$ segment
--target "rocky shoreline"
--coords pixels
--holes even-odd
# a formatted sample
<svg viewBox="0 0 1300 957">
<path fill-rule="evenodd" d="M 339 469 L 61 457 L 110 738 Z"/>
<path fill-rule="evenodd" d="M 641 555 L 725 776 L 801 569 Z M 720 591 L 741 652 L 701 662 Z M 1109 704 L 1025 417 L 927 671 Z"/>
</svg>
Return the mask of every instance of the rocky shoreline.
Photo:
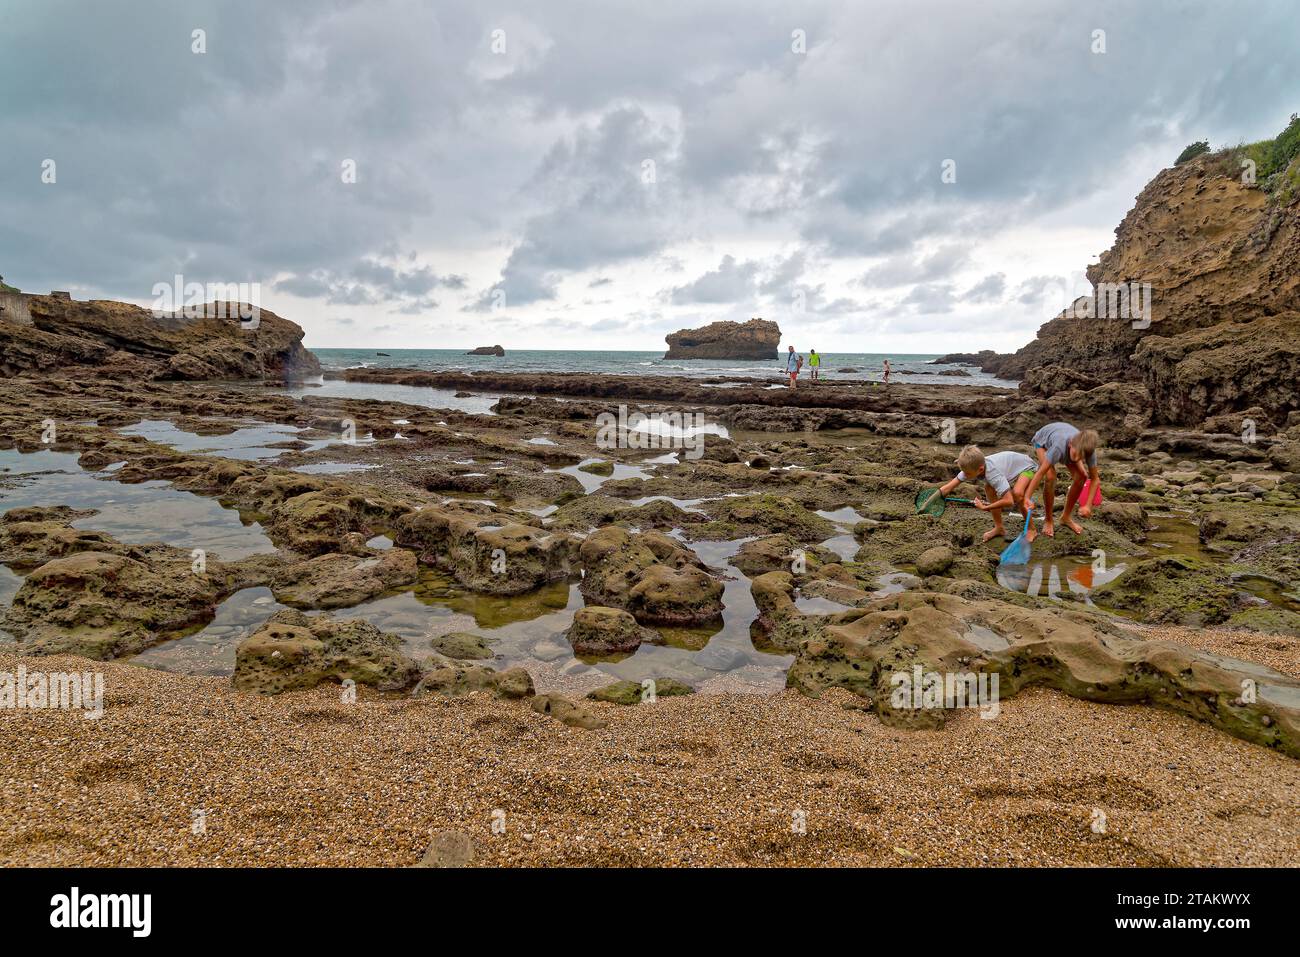
<svg viewBox="0 0 1300 957">
<path fill-rule="evenodd" d="M 1226 435 L 1147 429 L 1102 459 L 1107 501 L 1081 538 L 1043 539 L 1039 558 L 1087 568 L 1093 548 L 1138 559 L 1126 574 L 1086 595 L 1067 590 L 1052 598 L 1013 591 L 997 579 L 996 545 L 977 545 L 983 516 L 955 509 L 938 521 L 912 511 L 914 489 L 949 476 L 954 449 L 936 438 L 942 421 L 1011 434 L 1020 415 L 1012 392 L 966 387 L 838 387 L 819 392 L 821 406 L 772 390 L 653 378 L 417 374 L 371 369 L 347 378 L 498 395 L 489 414 L 371 399 L 288 394 L 280 387 L 31 376 L 0 380 L 0 432 L 11 455 L 68 453 L 101 484 L 164 483 L 196 498 L 213 498 L 263 529 L 271 551 L 229 561 L 214 553 L 201 576 L 191 574 L 191 547 L 121 540 L 97 527 L 93 507 L 9 509 L 0 519 L 0 559 L 23 578 L 2 621 L 30 666 L 70 653 L 127 662 L 94 665 L 118 677 L 137 652 L 159 653 L 207 626 L 228 598 L 262 587 L 283 611 L 246 625 L 226 679 L 138 671 L 150 697 L 183 694 L 195 682 L 223 682 L 287 719 L 305 708 L 347 714 L 338 682 L 355 682 L 372 721 L 406 721 L 394 707 L 433 709 L 440 735 L 462 733 L 489 749 L 494 726 L 555 727 L 561 735 L 669 734 L 683 722 L 722 728 L 736 710 L 758 708 L 767 721 L 851 723 L 828 741 L 879 733 L 946 735 L 978 717 L 890 706 L 886 674 L 913 665 L 1001 674 L 1003 708 L 1023 711 L 1028 738 L 1041 738 L 1065 708 L 1109 716 L 1103 701 L 1155 706 L 1182 713 L 1148 719 L 1250 754 L 1300 754 L 1300 683 L 1289 655 L 1300 645 L 1291 599 L 1262 600 L 1244 584 L 1267 575 L 1282 593 L 1296 578 L 1296 483 L 1270 461 L 1294 441 L 1280 436 L 1248 447 Z M 421 589 L 430 574 L 446 578 L 454 601 L 517 603 L 580 583 L 580 602 L 607 615 L 579 636 L 571 616 L 526 647 L 504 652 L 493 631 L 461 616 L 418 639 L 352 616 L 355 610 Z M 671 838 L 646 854 L 666 862 L 936 863 L 922 836 L 895 823 L 879 831 L 857 820 L 802 849 L 784 840 L 757 851 L 733 829 Z M 1060 821 L 1012 854 L 981 843 L 988 860 L 1029 863 L 1229 860 L 1208 835 L 1171 850 L 1142 830 L 1137 848 L 1088 844 L 1086 815 L 1069 801 L 1035 819 Z M 596 418 L 622 404 L 646 414 L 687 406 L 728 425 L 730 437 L 707 435 L 699 459 L 652 449 L 597 448 Z M 575 823 L 528 823 L 534 844 L 486 845 L 476 819 L 437 816 L 440 826 L 474 832 L 479 863 L 602 862 L 630 859 L 638 831 L 588 854 L 557 849 Z M 792 688 L 767 705 L 727 696 L 728 673 L 689 665 L 711 639 L 737 628 Z M 1285 648 L 1282 672 L 1153 639 L 1141 623 L 1229 628 Z M 271 422 L 298 430 L 261 460 L 183 449 L 131 431 L 158 421 L 219 449 L 243 428 Z M 76 824 L 62 838 L 32 844 L 35 819 L 11 830 L 11 861 L 93 861 L 106 832 Z M 1161 513 L 1193 515 L 1198 555 L 1163 555 L 1146 540 Z M 159 759 L 116 737 L 111 787 L 130 792 Z M 642 677 L 683 682 L 697 694 L 629 708 L 608 701 L 639 702 Z M 797 763 L 770 786 L 783 796 L 826 774 Z M 1038 788 L 1088 787 L 1086 772 L 1050 775 L 1045 767 Z M 193 861 L 196 849 L 179 844 L 140 857 L 149 862 Z M 679 656 L 682 666 L 638 665 L 637 646 Z M 250 794 L 226 807 L 244 816 L 268 794 L 250 781 Z M 546 642 L 583 651 L 550 663 L 533 655 Z M 359 857 L 370 862 L 414 863 L 409 834 L 403 852 Z M 118 717 L 137 735 L 154 720 L 134 707 Z M 1269 689 L 1254 702 L 1239 701 L 1243 679 Z M 8 713 L 4 725 L 21 729 L 46 717 Z M 1201 777 L 1210 759 L 1191 751 L 1185 771 Z M 315 465 L 358 466 L 356 471 L 310 474 Z M 306 861 L 298 844 L 284 846 L 285 862 Z M 60 423 L 53 441 L 42 442 L 42 421 Z M 695 739 L 722 748 L 720 729 Z M 829 744 L 802 742 L 831 762 Z M 1117 791 L 1101 790 L 1096 802 L 1121 802 Z M 1030 811 L 1016 801 L 1007 828 Z M 722 560 L 711 542 L 740 548 Z M 0 477 L 13 490 L 36 478 Z"/>
<path fill-rule="evenodd" d="M 1046 355 L 1065 318 L 1052 320 L 1028 350 L 1020 388 L 836 382 L 790 391 L 745 378 L 355 369 L 323 378 L 296 325 L 264 311 L 255 328 L 228 318 L 162 318 L 123 304 L 29 296 L 31 324 L 0 319 L 0 669 L 96 671 L 108 678 L 104 717 L 0 707 L 0 727 L 17 759 L 4 796 L 23 811 L 0 824 L 0 860 L 13 863 L 243 863 L 270 847 L 262 862 L 406 864 L 459 847 L 457 863 L 1282 864 L 1300 814 L 1300 407 L 1280 384 L 1293 344 L 1246 352 L 1220 342 L 1227 321 L 1263 334 L 1286 322 L 1294 283 L 1274 271 L 1296 249 L 1294 204 L 1258 249 L 1263 306 L 1184 328 L 1179 310 L 1163 313 L 1136 346 L 1096 325 L 1090 354 Z M 1065 528 L 1036 540 L 1030 567 L 1002 568 L 984 513 L 955 505 L 939 518 L 916 512 L 916 491 L 949 479 L 962 444 L 1022 449 L 1042 423 L 1063 419 L 1101 431 L 1103 502 L 1077 537 Z M 1146 257 L 1174 255 L 1193 263 L 1161 289 L 1200 295 L 1213 278 L 1214 235 L 1203 258 L 1151 244 L 1144 223 L 1206 192 L 1224 216 L 1264 214 L 1203 161 L 1153 182 L 1099 268 L 1118 275 Z M 998 689 L 992 715 L 896 694 L 898 675 L 964 675 Z M 219 848 L 189 840 L 175 818 L 206 807 L 226 831 Z M 1115 373 L 1101 345 L 1145 356 L 1138 372 Z M 60 751 L 66 741 L 96 753 L 70 767 Z M 295 798 L 291 782 L 324 777 L 319 793 Z M 519 824 L 493 832 L 496 810 Z M 1095 832 L 1096 810 L 1115 825 Z"/>
</svg>

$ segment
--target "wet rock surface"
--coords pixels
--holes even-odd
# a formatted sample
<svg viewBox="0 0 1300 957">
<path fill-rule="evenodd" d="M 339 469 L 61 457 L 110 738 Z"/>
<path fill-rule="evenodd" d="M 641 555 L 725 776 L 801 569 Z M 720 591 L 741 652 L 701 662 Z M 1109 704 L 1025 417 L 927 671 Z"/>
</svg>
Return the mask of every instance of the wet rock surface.
<svg viewBox="0 0 1300 957">
<path fill-rule="evenodd" d="M 264 582 L 269 575 L 265 561 L 228 562 L 197 560 L 193 553 L 161 544 L 127 545 L 104 533 L 73 529 L 68 523 L 79 514 L 66 508 L 12 510 L 0 524 L 0 553 L 11 565 L 30 569 L 7 609 L 0 611 L 0 625 L 17 639 L 19 647 L 29 654 L 77 654 L 100 660 L 133 654 L 184 629 L 210 620 L 221 597 L 235 590 Z"/>
<path fill-rule="evenodd" d="M 643 642 L 663 641 L 657 632 L 639 625 L 631 614 L 620 609 L 588 605 L 577 612 L 566 635 L 576 655 L 597 657 L 635 652 Z"/>
<path fill-rule="evenodd" d="M 580 587 L 589 602 L 627 611 L 640 623 L 668 625 L 701 624 L 719 618 L 722 612 L 723 584 L 710 574 L 694 554 L 674 540 L 656 532 L 631 533 L 615 525 L 595 530 L 581 545 L 579 556 L 585 573 Z"/>
<path fill-rule="evenodd" d="M 417 577 L 417 561 L 413 553 L 403 549 L 389 549 L 373 555 L 326 554 L 281 568 L 272 578 L 271 586 L 277 601 L 297 608 L 340 608 L 352 606 L 396 587 L 413 583 Z"/>
<path fill-rule="evenodd" d="M 271 622 L 256 617 L 241 645 L 240 684 L 278 689 L 345 680 L 442 696 L 536 694 L 529 666 L 547 695 L 576 700 L 617 678 L 621 697 L 647 679 L 711 688 L 763 665 L 767 690 L 790 674 L 793 687 L 813 691 L 824 658 L 812 640 L 846 623 L 840 616 L 884 614 L 903 592 L 1019 613 L 1084 614 L 1130 636 L 1146 625 L 1198 625 L 1277 635 L 1300 634 L 1296 469 L 1300 422 L 1260 424 L 1252 442 L 1242 441 L 1243 414 L 1221 414 L 1210 430 L 1154 428 L 1139 384 L 1113 383 L 1020 400 L 1011 391 L 958 385 L 882 389 L 851 383 L 792 395 L 755 384 L 640 377 L 366 370 L 348 378 L 367 385 L 426 386 L 475 409 L 200 382 L 43 377 L 0 379 L 0 445 L 23 474 L 0 474 L 0 493 L 42 482 L 27 457 L 69 456 L 102 487 L 164 487 L 214 501 L 266 533 L 272 553 L 232 562 L 209 554 L 207 580 L 191 581 L 192 548 L 126 542 L 95 527 L 97 506 L 71 499 L 9 509 L 0 522 L 0 558 L 17 576 L 3 627 L 28 652 L 72 651 L 98 657 L 124 656 L 204 627 L 223 598 L 244 586 L 268 584 L 278 602 L 334 615 L 273 621 L 280 638 L 261 633 Z M 1005 539 L 981 543 L 990 516 L 954 505 L 940 519 L 914 513 L 915 491 L 951 478 L 955 449 L 940 439 L 945 418 L 967 439 L 1022 448 L 1043 417 L 1072 417 L 1079 410 L 1106 429 L 1101 461 L 1106 502 L 1086 520 L 1083 537 L 1063 529 L 1034 543 L 1034 566 L 1014 582 L 996 564 Z M 706 437 L 697 457 L 680 447 L 604 448 L 596 444 L 595 416 L 624 404 L 651 413 L 669 403 L 700 409 L 731 433 Z M 374 617 L 379 637 L 359 628 L 351 644 L 336 628 L 357 613 Z M 551 704 L 582 727 L 606 705 L 594 700 L 590 716 Z M 41 422 L 56 421 L 58 437 L 43 442 Z M 1228 727 L 1208 709 L 1183 711 Z M 1008 538 L 1019 531 L 1019 516 L 1006 515 Z M 499 659 L 505 672 L 473 663 Z M 478 405 L 485 392 L 510 394 Z M 1069 481 L 1061 474 L 1057 511 Z"/>
<path fill-rule="evenodd" d="M 778 641 L 798 641 L 800 654 L 789 675 L 790 685 L 813 695 L 838 686 L 867 699 L 884 721 L 905 726 L 937 726 L 953 714 L 953 705 L 927 703 L 919 681 L 914 694 L 899 695 L 899 675 L 998 675 L 998 695 L 1007 698 L 1028 685 L 1043 684 L 1088 700 L 1122 703 L 1146 703 L 1187 713 L 1238 736 L 1300 757 L 1300 681 L 1265 668 L 1201 653 L 1171 642 L 1143 641 L 1124 636 L 1091 616 L 1077 613 L 1018 609 L 999 602 L 971 602 L 952 596 L 915 592 L 885 600 L 870 608 L 812 621 L 792 619 L 778 630 Z M 996 708 L 996 700 L 979 700 L 973 706 Z M 963 689 L 975 698 L 977 684 Z"/>
<path fill-rule="evenodd" d="M 413 686 L 421 676 L 420 664 L 401 653 L 401 640 L 362 620 L 337 620 L 327 616 L 310 617 L 294 609 L 275 613 L 267 624 L 239 645 L 233 681 L 235 688 L 266 694 L 276 694 L 292 689 L 311 688 L 325 680 L 351 681 L 385 690 L 397 690 Z"/>
</svg>

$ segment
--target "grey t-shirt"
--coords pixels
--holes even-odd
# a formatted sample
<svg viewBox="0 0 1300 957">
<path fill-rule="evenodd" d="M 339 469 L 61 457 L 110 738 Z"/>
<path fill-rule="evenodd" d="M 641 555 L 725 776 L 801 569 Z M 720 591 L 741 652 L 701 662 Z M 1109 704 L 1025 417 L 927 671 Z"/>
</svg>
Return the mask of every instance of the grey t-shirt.
<svg viewBox="0 0 1300 957">
<path fill-rule="evenodd" d="M 1046 451 L 1049 464 L 1054 465 L 1069 461 L 1069 442 L 1081 431 L 1068 423 L 1056 422 L 1043 426 L 1033 436 L 1032 443 L 1035 448 L 1042 448 Z M 1096 467 L 1096 457 L 1095 452 L 1089 458 L 1088 463 L 1089 467 Z"/>
<path fill-rule="evenodd" d="M 986 455 L 984 481 L 994 488 L 999 496 L 1006 494 L 1015 478 L 1023 471 L 1036 469 L 1036 463 L 1028 456 L 1019 452 L 1008 450 Z M 961 481 L 972 481 L 964 472 L 959 472 L 957 478 Z"/>
</svg>

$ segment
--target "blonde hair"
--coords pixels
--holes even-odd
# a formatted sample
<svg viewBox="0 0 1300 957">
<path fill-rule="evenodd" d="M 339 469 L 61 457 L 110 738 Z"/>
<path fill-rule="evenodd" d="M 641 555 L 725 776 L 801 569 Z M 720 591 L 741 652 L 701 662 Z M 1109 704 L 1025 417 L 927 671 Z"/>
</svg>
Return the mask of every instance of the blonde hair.
<svg viewBox="0 0 1300 957">
<path fill-rule="evenodd" d="M 977 445 L 967 445 L 958 456 L 957 463 L 963 474 L 970 478 L 974 476 L 985 466 L 985 455 Z"/>
<path fill-rule="evenodd" d="M 1075 436 L 1074 446 L 1082 459 L 1086 460 L 1094 454 L 1099 444 L 1099 435 L 1095 429 L 1084 429 Z"/>
</svg>

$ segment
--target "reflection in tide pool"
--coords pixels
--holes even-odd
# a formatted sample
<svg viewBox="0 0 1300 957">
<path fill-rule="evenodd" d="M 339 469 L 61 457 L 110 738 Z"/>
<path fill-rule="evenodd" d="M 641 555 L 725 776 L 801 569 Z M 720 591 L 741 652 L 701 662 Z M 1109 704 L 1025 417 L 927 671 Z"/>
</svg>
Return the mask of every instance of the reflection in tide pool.
<svg viewBox="0 0 1300 957">
<path fill-rule="evenodd" d="M 154 646 L 129 659 L 132 664 L 173 672 L 203 675 L 227 675 L 233 673 L 238 643 L 256 631 L 271 615 L 285 607 L 274 600 L 269 588 L 255 587 L 237 591 L 219 605 L 213 621 L 198 631 Z"/>
<path fill-rule="evenodd" d="M 586 494 L 590 494 L 596 491 L 604 484 L 609 481 L 634 478 L 645 479 L 649 477 L 647 469 L 642 467 L 626 465 L 621 463 L 613 463 L 613 472 L 609 475 L 598 475 L 584 471 L 580 468 L 603 460 L 596 458 L 588 458 L 574 465 L 556 469 L 544 470 L 548 473 L 561 473 L 573 476 L 580 482 Z"/>
<path fill-rule="evenodd" d="M 491 409 L 501 397 L 496 394 L 478 394 L 457 396 L 455 391 L 430 387 L 402 385 L 390 383 L 350 382 L 334 379 L 322 379 L 309 385 L 293 386 L 277 391 L 297 399 L 305 397 L 334 397 L 350 399 L 369 399 L 394 402 L 435 409 L 449 409 L 478 414 L 495 414 Z"/>
<path fill-rule="evenodd" d="M 22 584 L 22 578 L 4 565 L 0 565 L 0 609 L 8 606 Z M 14 640 L 12 635 L 0 627 L 0 645 Z"/>
<path fill-rule="evenodd" d="M 485 663 L 497 668 L 544 665 L 572 676 L 587 676 L 593 687 L 615 679 L 673 678 L 698 686 L 725 673 L 735 680 L 728 690 L 773 691 L 782 688 L 791 657 L 755 648 L 749 629 L 757 614 L 747 580 L 728 563 L 742 542 L 699 542 L 691 546 L 705 561 L 726 571 L 723 617 L 703 628 L 660 628 L 666 644 L 643 644 L 634 654 L 605 659 L 577 659 L 565 634 L 584 601 L 575 582 L 559 582 L 523 595 L 505 597 L 468 593 L 442 573 L 424 568 L 416 585 L 331 613 L 337 620 L 360 619 L 402 639 L 404 652 L 416 659 L 433 657 L 432 637 L 456 631 L 471 631 L 484 637 L 496 656 Z M 267 588 L 248 588 L 229 596 L 218 608 L 215 620 L 201 630 L 155 646 L 130 660 L 135 664 L 178 672 L 223 675 L 233 672 L 236 646 L 281 608 Z"/>
<path fill-rule="evenodd" d="M 1075 594 L 1091 604 L 1090 596 L 1093 590 L 1114 580 L 1127 570 L 1127 563 L 1120 562 L 1110 565 L 1099 559 L 1094 561 L 1091 557 L 1065 557 L 1059 559 L 1029 563 L 1025 565 L 999 565 L 996 571 L 997 581 L 1002 587 L 1033 596 L 1057 598 L 1064 594 Z"/>
<path fill-rule="evenodd" d="M 382 467 L 378 464 L 331 462 L 324 462 L 320 463 L 311 463 L 294 467 L 293 471 L 306 474 L 337 474 L 368 470 Z"/>
<path fill-rule="evenodd" d="M 221 435 L 204 435 L 186 431 L 165 420 L 146 420 L 131 426 L 119 429 L 119 434 L 142 437 L 182 452 L 201 454 L 212 454 L 244 461 L 259 461 L 277 457 L 287 450 L 270 446 L 288 442 L 301 442 L 306 446 L 302 451 L 313 451 L 326 447 L 336 440 L 332 439 L 300 440 L 296 434 L 304 430 L 295 426 L 272 423 L 258 423 Z"/>
<path fill-rule="evenodd" d="M 50 451 L 28 453 L 6 450 L 0 452 L 0 475 L 23 475 L 9 487 L 0 487 L 0 513 L 23 506 L 68 506 L 78 509 L 95 509 L 97 514 L 74 521 L 73 527 L 104 532 L 127 544 L 164 543 L 186 549 L 201 548 L 220 559 L 233 560 L 276 550 L 257 522 L 243 523 L 238 512 L 222 507 L 216 500 L 175 489 L 161 480 L 128 485 L 100 477 L 81 468 L 75 454 Z"/>
</svg>

